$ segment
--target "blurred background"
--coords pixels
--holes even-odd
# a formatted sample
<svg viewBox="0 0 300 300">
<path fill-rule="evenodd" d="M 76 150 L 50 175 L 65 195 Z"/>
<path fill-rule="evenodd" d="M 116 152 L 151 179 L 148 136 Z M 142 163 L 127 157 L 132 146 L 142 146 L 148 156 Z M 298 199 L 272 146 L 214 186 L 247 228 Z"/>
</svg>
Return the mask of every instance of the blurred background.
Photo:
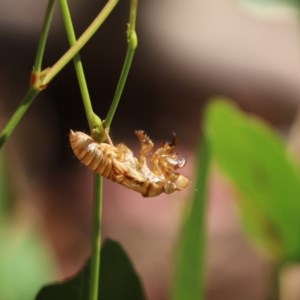
<svg viewBox="0 0 300 300">
<path fill-rule="evenodd" d="M 193 180 L 195 151 L 201 132 L 201 116 L 207 100 L 214 95 L 224 95 L 234 100 L 245 110 L 258 115 L 286 137 L 296 117 L 300 98 L 300 65 L 299 20 L 296 9 L 281 5 L 256 6 L 253 1 L 207 0 L 139 1 L 138 28 L 139 45 L 125 91 L 112 126 L 112 138 L 115 143 L 122 142 L 137 150 L 138 144 L 134 136 L 134 129 L 144 129 L 157 144 L 177 133 L 180 140 L 179 152 L 188 157 L 188 163 L 182 172 Z M 82 265 L 88 256 L 91 227 L 92 174 L 75 159 L 68 142 L 69 129 L 88 131 L 87 124 L 73 66 L 69 64 L 38 97 L 1 152 L 0 225 L 0 300 L 30 299 L 43 283 L 73 275 Z M 168 300 L 168 291 L 172 276 L 172 261 L 184 205 L 193 191 L 193 183 L 187 191 L 151 199 L 147 199 L 114 183 L 105 181 L 103 235 L 121 242 L 131 258 L 137 271 L 141 275 L 148 300 Z M 249 243 L 240 226 L 234 211 L 235 194 L 222 176 L 214 169 L 211 181 L 207 221 L 208 227 L 207 300 L 266 299 L 270 280 L 269 262 Z M 47 1 L 1 0 L 0 5 L 0 122 L 2 129 L 26 92 L 41 28 Z M 129 1 L 120 1 L 113 13 L 81 53 L 95 112 L 104 119 L 113 96 L 126 50 L 126 29 Z M 46 51 L 44 67 L 51 66 L 68 48 L 60 13 L 57 8 Z M 77 34 L 81 34 L 104 5 L 105 1 L 83 1 L 73 0 L 70 4 Z M 19 284 L 15 288 L 16 274 Z M 293 286 L 289 293 L 296 292 Z"/>
</svg>

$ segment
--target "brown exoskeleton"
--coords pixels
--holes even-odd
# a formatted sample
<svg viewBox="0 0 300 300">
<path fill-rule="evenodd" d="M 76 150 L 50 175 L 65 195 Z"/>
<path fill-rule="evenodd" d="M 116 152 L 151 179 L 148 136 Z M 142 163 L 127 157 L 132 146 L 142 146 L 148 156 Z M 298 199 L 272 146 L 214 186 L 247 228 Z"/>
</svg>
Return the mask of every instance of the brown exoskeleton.
<svg viewBox="0 0 300 300">
<path fill-rule="evenodd" d="M 134 131 L 141 144 L 141 149 L 138 157 L 135 157 L 132 151 L 124 144 L 113 145 L 109 138 L 109 143 L 97 143 L 91 136 L 79 131 L 75 132 L 71 130 L 69 136 L 72 149 L 76 156 L 82 163 L 101 175 L 140 193 L 145 197 L 152 197 L 164 193 L 168 194 L 185 189 L 188 185 L 189 179 L 175 171 L 184 166 L 186 162 L 186 158 L 178 156 L 175 152 L 176 144 L 176 138 L 174 134 L 172 143 L 165 143 L 153 153 L 154 144 L 146 134 L 142 130 Z"/>
</svg>

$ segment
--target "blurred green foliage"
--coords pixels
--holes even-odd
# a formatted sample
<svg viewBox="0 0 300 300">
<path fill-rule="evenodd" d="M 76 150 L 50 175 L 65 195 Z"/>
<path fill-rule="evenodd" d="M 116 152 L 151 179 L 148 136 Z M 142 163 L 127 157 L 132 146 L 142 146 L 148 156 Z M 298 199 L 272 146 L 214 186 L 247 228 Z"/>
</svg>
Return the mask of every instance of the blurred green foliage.
<svg viewBox="0 0 300 300">
<path fill-rule="evenodd" d="M 7 300 L 32 300 L 40 287 L 43 284 L 53 276 L 54 269 L 54 265 L 49 255 L 48 249 L 46 247 L 41 241 L 37 233 L 33 230 L 29 230 L 19 227 L 14 224 L 9 224 L 2 221 L 0 225 L 0 299 Z"/>
<path fill-rule="evenodd" d="M 11 211 L 7 209 L 9 207 L 8 200 L 11 200 L 12 194 L 10 190 L 9 179 L 5 165 L 5 152 L 2 151 L 0 155 L 0 299 L 7 300 L 32 300 L 40 287 L 43 283 L 53 277 L 54 269 L 54 264 L 52 258 L 49 253 L 49 249 L 45 246 L 37 230 L 33 229 L 34 224 L 24 220 L 19 220 Z"/>
<path fill-rule="evenodd" d="M 242 0 L 240 1 L 248 2 L 252 4 L 263 5 L 276 5 L 280 4 L 296 6 L 296 7 L 300 5 L 300 0 Z"/>
<path fill-rule="evenodd" d="M 196 187 L 191 200 L 187 205 L 181 235 L 179 239 L 175 268 L 175 276 L 172 289 L 172 299 L 175 300 L 187 299 L 192 300 L 199 300 L 204 299 L 204 275 L 205 261 L 204 257 L 206 230 L 205 222 L 207 190 L 210 160 L 210 152 L 209 145 L 204 137 L 198 151 L 197 170 L 197 174 L 195 182 L 195 187 Z"/>
<path fill-rule="evenodd" d="M 299 233 L 300 223 L 300 175 L 298 167 L 287 152 L 285 144 L 281 137 L 262 121 L 257 118 L 242 113 L 236 106 L 224 99 L 218 99 L 210 104 L 206 114 L 205 133 L 211 145 L 213 156 L 220 167 L 238 190 L 240 194 L 238 204 L 241 219 L 250 234 L 269 256 L 278 262 L 287 261 L 300 261 L 300 237 Z"/>
</svg>

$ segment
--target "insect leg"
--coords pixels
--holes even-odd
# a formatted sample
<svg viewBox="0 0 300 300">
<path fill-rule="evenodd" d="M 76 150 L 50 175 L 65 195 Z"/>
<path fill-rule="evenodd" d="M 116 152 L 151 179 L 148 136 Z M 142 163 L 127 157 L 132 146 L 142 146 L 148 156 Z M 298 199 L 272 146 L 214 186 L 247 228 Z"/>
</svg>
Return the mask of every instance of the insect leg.
<svg viewBox="0 0 300 300">
<path fill-rule="evenodd" d="M 134 132 L 138 138 L 140 142 L 141 148 L 140 153 L 138 159 L 138 167 L 140 168 L 144 165 L 146 164 L 146 159 L 147 155 L 151 153 L 154 146 L 154 145 L 150 138 L 141 130 L 138 130 Z"/>
<path fill-rule="evenodd" d="M 106 128 L 104 128 L 104 133 L 107 140 L 110 145 L 113 146 L 113 143 Z"/>
</svg>

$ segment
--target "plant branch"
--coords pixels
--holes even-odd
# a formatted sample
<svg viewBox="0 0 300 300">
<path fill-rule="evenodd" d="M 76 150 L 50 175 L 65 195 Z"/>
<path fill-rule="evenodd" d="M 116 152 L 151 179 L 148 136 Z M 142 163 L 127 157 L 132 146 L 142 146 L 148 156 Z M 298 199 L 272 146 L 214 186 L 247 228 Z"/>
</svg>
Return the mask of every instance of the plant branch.
<svg viewBox="0 0 300 300">
<path fill-rule="evenodd" d="M 92 239 L 91 268 L 90 281 L 89 300 L 97 300 L 98 298 L 100 274 L 101 250 L 101 234 L 102 212 L 103 195 L 102 191 L 103 185 L 103 181 L 102 177 L 98 174 L 94 174 L 94 194 L 93 209 L 92 232 Z"/>
<path fill-rule="evenodd" d="M 115 114 L 117 108 L 119 104 L 120 99 L 125 86 L 126 81 L 131 67 L 134 55 L 138 44 L 138 40 L 135 28 L 136 27 L 137 5 L 137 0 L 131 0 L 129 18 L 129 22 L 127 32 L 127 41 L 128 45 L 126 54 L 123 66 L 118 83 L 113 100 L 105 120 L 105 126 L 108 132 L 112 121 Z"/>
<path fill-rule="evenodd" d="M 14 113 L 2 131 L 0 135 L 0 148 L 2 147 L 5 142 L 11 135 L 14 130 L 27 110 L 33 102 L 37 95 L 39 94 L 40 90 L 35 88 L 36 87 L 31 87 L 27 92 L 16 111 Z"/>
<path fill-rule="evenodd" d="M 273 266 L 271 277 L 271 291 L 270 295 L 268 299 L 271 300 L 280 300 L 280 280 L 281 268 L 281 264 L 276 262 Z"/>
<path fill-rule="evenodd" d="M 42 66 L 42 62 L 44 55 L 46 44 L 48 38 L 50 27 L 53 17 L 55 7 L 57 0 L 49 0 L 45 16 L 41 34 L 38 46 L 34 65 L 33 70 L 34 73 L 37 73 L 41 71 Z"/>
<path fill-rule="evenodd" d="M 85 31 L 78 39 L 74 45 L 51 67 L 43 79 L 42 83 L 45 87 L 66 65 L 66 64 L 70 62 L 73 58 L 85 45 L 95 33 L 103 23 L 112 11 L 116 5 L 120 0 L 109 0 L 95 19 Z"/>
<path fill-rule="evenodd" d="M 0 149 L 8 138 L 9 138 L 27 110 L 30 107 L 34 100 L 41 90 L 36 84 L 40 76 L 44 74 L 41 71 L 41 67 L 45 49 L 46 42 L 48 37 L 50 27 L 53 16 L 56 0 L 49 0 L 46 11 L 43 25 L 40 39 L 35 59 L 33 70 L 31 76 L 31 86 L 28 90 L 20 104 L 2 131 L 0 135 Z"/>
<path fill-rule="evenodd" d="M 86 114 L 90 130 L 90 132 L 96 131 L 100 134 L 102 130 L 102 123 L 100 118 L 94 113 L 88 89 L 83 67 L 81 59 L 79 53 L 76 53 L 73 59 L 77 77 Z M 76 45 L 76 37 L 69 8 L 68 5 L 67 0 L 60 0 L 60 5 L 64 21 L 68 39 L 71 46 Z"/>
</svg>

